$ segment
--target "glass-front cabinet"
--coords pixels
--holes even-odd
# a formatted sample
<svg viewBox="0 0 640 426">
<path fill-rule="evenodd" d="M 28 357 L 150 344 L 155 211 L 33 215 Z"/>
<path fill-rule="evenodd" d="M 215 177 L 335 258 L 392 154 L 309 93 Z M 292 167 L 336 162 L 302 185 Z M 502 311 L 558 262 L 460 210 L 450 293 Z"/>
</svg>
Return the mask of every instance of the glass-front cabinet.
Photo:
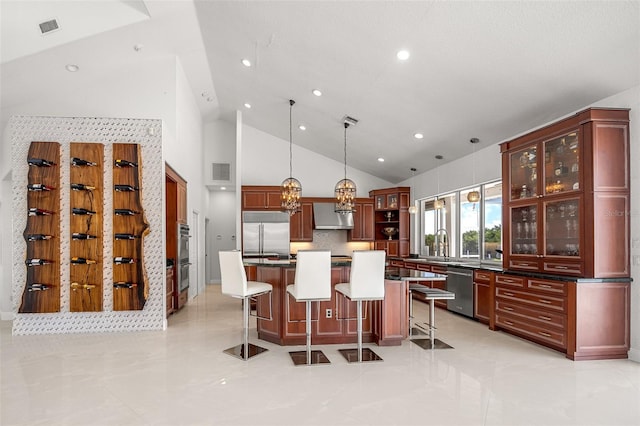
<svg viewBox="0 0 640 426">
<path fill-rule="evenodd" d="M 629 275 L 628 222 L 627 214 L 615 214 L 611 212 L 629 211 L 629 176 L 628 111 L 611 109 L 589 109 L 564 120 L 502 144 L 504 211 L 503 266 L 506 270 L 538 272 L 583 277 L 600 278 Z"/>
</svg>

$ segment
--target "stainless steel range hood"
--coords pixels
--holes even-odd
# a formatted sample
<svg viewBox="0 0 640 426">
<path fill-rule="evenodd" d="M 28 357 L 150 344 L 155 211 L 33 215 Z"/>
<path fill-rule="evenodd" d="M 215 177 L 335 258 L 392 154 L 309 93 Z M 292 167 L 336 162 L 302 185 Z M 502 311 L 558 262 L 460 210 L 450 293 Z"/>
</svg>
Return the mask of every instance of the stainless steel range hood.
<svg viewBox="0 0 640 426">
<path fill-rule="evenodd" d="M 353 229 L 354 225 L 353 217 L 352 213 L 341 214 L 334 211 L 335 207 L 335 203 L 313 203 L 315 229 L 322 230 L 348 230 Z"/>
</svg>

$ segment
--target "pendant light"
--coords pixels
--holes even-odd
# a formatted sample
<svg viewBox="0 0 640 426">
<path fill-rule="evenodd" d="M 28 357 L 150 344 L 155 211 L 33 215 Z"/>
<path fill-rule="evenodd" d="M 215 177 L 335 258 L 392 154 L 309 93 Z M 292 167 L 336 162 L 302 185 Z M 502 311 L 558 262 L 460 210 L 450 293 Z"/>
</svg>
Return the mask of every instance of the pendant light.
<svg viewBox="0 0 640 426">
<path fill-rule="evenodd" d="M 481 196 L 480 192 L 476 190 L 472 190 L 474 191 L 470 191 L 467 195 L 467 200 L 472 203 L 478 202 L 480 200 Z M 473 167 L 472 171 L 473 175 L 473 183 L 475 186 L 475 144 L 479 142 L 479 138 L 472 138 L 471 137 L 470 142 L 473 146 L 473 153 L 472 155 Z"/>
<path fill-rule="evenodd" d="M 417 212 L 417 208 L 415 204 L 415 203 L 410 206 L 409 206 L 408 210 L 409 214 L 416 214 Z M 415 173 L 417 169 L 415 167 L 411 167 L 410 169 L 412 172 L 412 184 L 415 177 Z"/>
<path fill-rule="evenodd" d="M 282 206 L 283 210 L 289 213 L 289 215 L 293 215 L 300 210 L 301 203 L 300 202 L 301 193 L 302 189 L 301 184 L 297 179 L 292 176 L 292 108 L 295 103 L 295 100 L 289 100 L 290 107 L 289 122 L 289 133 L 290 145 L 289 156 L 290 170 L 289 177 L 282 182 L 281 187 L 281 192 Z"/>
<path fill-rule="evenodd" d="M 443 208 L 445 204 L 443 199 L 437 198 L 434 200 L 433 207 L 435 210 L 439 210 Z M 440 183 L 439 164 L 436 170 L 437 174 L 437 197 L 439 196 L 440 192 Z M 438 160 L 442 160 L 444 157 L 439 154 L 434 157 Z"/>
<path fill-rule="evenodd" d="M 336 199 L 334 212 L 345 214 L 356 210 L 354 208 L 356 195 L 356 184 L 351 180 L 347 178 L 347 130 L 350 124 L 346 119 L 344 122 L 344 178 L 337 183 L 335 187 L 335 195 Z"/>
</svg>

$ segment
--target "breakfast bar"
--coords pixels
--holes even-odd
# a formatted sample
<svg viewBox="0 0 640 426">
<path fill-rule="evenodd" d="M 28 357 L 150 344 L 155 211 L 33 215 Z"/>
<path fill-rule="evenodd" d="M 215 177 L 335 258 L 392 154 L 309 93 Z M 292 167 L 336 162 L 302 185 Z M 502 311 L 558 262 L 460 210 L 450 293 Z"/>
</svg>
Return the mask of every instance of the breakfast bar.
<svg viewBox="0 0 640 426">
<path fill-rule="evenodd" d="M 273 285 L 272 302 L 273 320 L 257 319 L 258 338 L 281 345 L 304 345 L 306 340 L 305 323 L 305 304 L 296 302 L 286 291 L 286 286 L 294 282 L 295 272 L 295 260 L 246 260 L 245 265 L 252 269 L 256 280 Z M 387 268 L 385 279 L 385 300 L 368 302 L 364 308 L 365 316 L 363 323 L 363 342 L 387 346 L 400 345 L 402 341 L 408 337 L 409 315 L 409 281 L 429 279 L 431 273 L 399 268 Z M 356 321 L 350 319 L 356 318 L 356 304 L 336 294 L 334 289 L 336 284 L 349 281 L 350 267 L 350 259 L 332 259 L 331 270 L 332 300 L 314 303 L 312 310 L 312 338 L 314 344 L 341 344 L 356 343 L 357 339 Z M 258 316 L 269 316 L 269 297 L 259 297 L 256 306 Z"/>
</svg>

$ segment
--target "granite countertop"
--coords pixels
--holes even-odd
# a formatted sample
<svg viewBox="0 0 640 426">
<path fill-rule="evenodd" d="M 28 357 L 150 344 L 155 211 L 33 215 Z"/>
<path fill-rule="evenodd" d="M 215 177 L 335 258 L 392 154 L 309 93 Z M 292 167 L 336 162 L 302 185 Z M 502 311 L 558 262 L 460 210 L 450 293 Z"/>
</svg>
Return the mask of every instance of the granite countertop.
<svg viewBox="0 0 640 426">
<path fill-rule="evenodd" d="M 503 272 L 502 264 L 497 262 L 466 261 L 457 259 L 445 260 L 422 258 L 390 258 L 392 259 L 401 260 L 406 262 L 410 262 L 430 264 L 463 268 L 470 269 L 482 269 L 497 272 Z"/>
</svg>

